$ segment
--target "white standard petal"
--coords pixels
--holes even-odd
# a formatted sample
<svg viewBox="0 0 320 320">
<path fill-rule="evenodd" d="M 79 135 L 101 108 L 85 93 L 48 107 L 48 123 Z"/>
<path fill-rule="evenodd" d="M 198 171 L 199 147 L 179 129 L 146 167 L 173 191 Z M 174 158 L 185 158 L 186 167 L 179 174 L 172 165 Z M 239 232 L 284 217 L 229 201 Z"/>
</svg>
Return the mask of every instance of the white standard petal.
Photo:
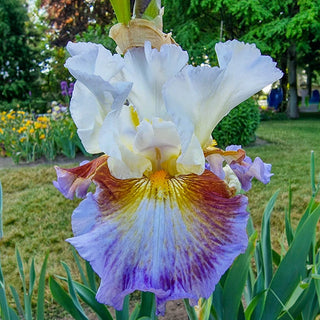
<svg viewBox="0 0 320 320">
<path fill-rule="evenodd" d="M 209 123 L 213 115 L 207 110 L 205 110 L 205 106 L 212 94 L 216 91 L 219 84 L 219 78 L 222 72 L 219 68 L 201 67 L 196 67 L 188 66 L 164 85 L 163 94 L 164 99 L 168 112 L 177 126 L 182 141 L 182 151 L 185 152 L 191 141 L 193 134 L 198 138 L 202 146 L 207 142 L 211 132 L 208 133 Z"/>
<path fill-rule="evenodd" d="M 151 48 L 151 43 L 147 41 L 144 48 L 135 48 L 128 51 L 124 56 L 125 66 L 122 72 L 124 81 L 133 82 L 133 87 L 128 97 L 129 101 L 134 105 L 142 119 L 146 118 L 150 119 L 154 117 L 159 117 L 167 120 L 168 118 L 162 96 L 162 90 L 163 84 L 181 70 L 187 63 L 189 55 L 178 46 L 174 45 L 163 45 L 159 51 Z"/>
<path fill-rule="evenodd" d="M 107 50 L 103 46 L 90 43 L 69 43 L 67 47 L 72 57 L 68 59 L 65 65 L 69 70 L 73 76 L 77 79 L 70 104 L 70 111 L 78 129 L 79 136 L 86 150 L 90 153 L 99 153 L 102 151 L 99 146 L 98 138 L 101 126 L 106 116 L 111 110 L 123 105 L 133 84 L 126 82 L 112 82 L 108 81 L 117 74 L 124 64 L 123 59 L 117 55 L 113 55 Z"/>
<path fill-rule="evenodd" d="M 111 106 L 115 103 L 122 103 L 130 89 L 130 85 L 128 86 L 124 85 L 122 89 L 122 93 L 118 95 L 115 93 L 117 89 L 110 85 L 108 82 L 104 81 L 100 78 L 92 78 L 90 82 L 90 88 L 81 82 L 80 81 L 76 81 L 70 105 L 70 111 L 73 119 L 77 127 L 79 136 L 86 150 L 90 153 L 99 153 L 102 151 L 99 146 L 98 138 L 101 126 L 106 116 L 111 110 Z"/>
<path fill-rule="evenodd" d="M 282 72 L 276 68 L 275 64 L 270 57 L 261 55 L 260 51 L 253 45 L 245 44 L 235 40 L 223 44 L 221 43 L 216 45 L 216 49 L 221 68 L 199 67 L 194 68 L 190 66 L 184 69 L 177 75 L 166 83 L 163 92 L 167 110 L 176 124 L 180 134 L 185 135 L 183 132 L 183 125 L 193 126 L 195 134 L 203 147 L 208 140 L 212 131 L 219 121 L 233 108 L 260 90 L 267 85 L 277 80 L 282 76 Z M 183 139 L 187 145 L 191 140 L 191 134 Z"/>
<path fill-rule="evenodd" d="M 143 174 L 152 170 L 152 165 L 149 159 L 138 153 L 134 149 L 134 142 L 137 132 L 137 127 L 139 123 L 138 117 L 136 112 L 132 106 L 124 106 L 120 109 L 111 111 L 107 116 L 101 128 L 99 136 L 99 146 L 104 153 L 110 156 L 108 160 L 108 164 L 111 174 L 115 177 L 119 179 L 139 178 L 143 176 Z"/>
<path fill-rule="evenodd" d="M 227 100 L 227 111 L 218 113 L 218 119 L 214 126 L 233 108 L 266 86 L 276 81 L 282 77 L 283 73 L 276 67 L 276 63 L 268 56 L 262 56 L 260 50 L 253 44 L 245 44 L 238 41 L 234 40 L 216 44 L 215 48 L 220 66 L 224 71 L 219 88 L 219 100 L 220 102 L 223 98 Z"/>
<path fill-rule="evenodd" d="M 79 73 L 85 73 L 98 76 L 107 81 L 108 81 L 120 71 L 124 67 L 124 62 L 120 55 L 114 55 L 108 50 L 104 48 L 101 44 L 87 43 L 76 43 L 68 42 L 67 49 L 71 56 L 66 62 L 65 66 L 69 69 L 70 73 L 76 78 L 78 78 Z"/>
</svg>

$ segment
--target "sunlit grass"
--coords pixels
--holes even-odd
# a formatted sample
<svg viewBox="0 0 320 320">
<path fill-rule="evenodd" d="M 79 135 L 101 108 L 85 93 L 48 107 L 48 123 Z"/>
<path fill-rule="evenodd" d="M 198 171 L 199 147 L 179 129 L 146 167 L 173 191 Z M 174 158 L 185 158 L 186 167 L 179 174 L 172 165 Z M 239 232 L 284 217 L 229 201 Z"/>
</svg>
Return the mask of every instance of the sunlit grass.
<svg viewBox="0 0 320 320">
<path fill-rule="evenodd" d="M 258 137 L 268 142 L 267 144 L 246 148 L 247 153 L 252 157 L 260 156 L 265 162 L 272 164 L 272 171 L 275 175 L 271 178 L 271 182 L 266 186 L 256 181 L 253 182 L 253 188 L 248 192 L 250 209 L 254 221 L 257 228 L 260 226 L 263 209 L 267 201 L 276 190 L 280 189 L 280 193 L 273 213 L 272 222 L 273 241 L 281 240 L 281 236 L 284 230 L 284 214 L 288 204 L 288 192 L 290 183 L 293 196 L 292 201 L 292 214 L 293 222 L 297 222 L 305 210 L 311 195 L 310 172 L 310 160 L 311 150 L 314 150 L 315 154 L 316 173 L 317 173 L 316 181 L 319 182 L 320 164 L 320 117 L 306 117 L 293 121 L 272 121 L 262 122 L 257 132 Z"/>
<path fill-rule="evenodd" d="M 24 259 L 30 261 L 34 255 L 36 262 L 36 267 L 38 272 L 46 253 L 49 253 L 48 274 L 64 274 L 60 261 L 64 261 L 75 269 L 69 244 L 64 240 L 72 236 L 71 225 L 71 214 L 78 204 L 79 200 L 70 201 L 66 199 L 54 188 L 52 181 L 56 179 L 55 171 L 52 165 L 40 165 L 9 168 L 0 170 L 0 179 L 3 185 L 4 199 L 4 236 L 0 243 L 1 260 L 5 277 L 8 284 L 12 284 L 18 288 L 20 284 L 16 263 L 14 249 L 18 246 Z M 266 186 L 254 180 L 252 189 L 248 194 L 251 213 L 256 227 L 259 228 L 264 207 L 271 196 L 276 190 L 280 189 L 279 197 L 273 214 L 272 223 L 273 242 L 281 241 L 284 228 L 284 213 L 288 203 L 288 189 L 290 181 L 293 194 L 293 201 L 292 212 L 294 220 L 300 217 L 306 207 L 311 195 L 310 176 L 310 151 L 315 150 L 316 172 L 320 173 L 320 119 L 307 118 L 294 121 L 274 121 L 262 122 L 256 134 L 268 143 L 245 148 L 249 156 L 253 158 L 258 156 L 268 163 L 272 163 L 273 176 L 270 184 Z M 79 165 L 75 163 L 69 167 Z M 47 301 L 48 305 L 53 301 Z"/>
<path fill-rule="evenodd" d="M 68 201 L 53 187 L 52 181 L 56 179 L 53 166 L 41 166 L 29 166 L 18 168 L 10 168 L 0 170 L 0 178 L 3 188 L 3 205 L 4 209 L 3 214 L 4 236 L 0 243 L 0 255 L 4 275 L 8 284 L 13 284 L 18 290 L 20 287 L 20 283 L 15 254 L 15 247 L 18 247 L 24 260 L 30 264 L 31 258 L 35 257 L 37 275 L 39 274 L 41 265 L 46 253 L 49 253 L 48 274 L 64 274 L 60 261 L 62 260 L 66 262 L 75 270 L 75 266 L 71 255 L 70 246 L 64 240 L 72 236 L 71 226 L 70 221 L 72 212 L 80 200 Z M 53 301 L 47 301 L 50 306 Z M 46 295 L 50 300 L 50 294 Z M 59 319 L 58 316 L 54 319 Z"/>
</svg>

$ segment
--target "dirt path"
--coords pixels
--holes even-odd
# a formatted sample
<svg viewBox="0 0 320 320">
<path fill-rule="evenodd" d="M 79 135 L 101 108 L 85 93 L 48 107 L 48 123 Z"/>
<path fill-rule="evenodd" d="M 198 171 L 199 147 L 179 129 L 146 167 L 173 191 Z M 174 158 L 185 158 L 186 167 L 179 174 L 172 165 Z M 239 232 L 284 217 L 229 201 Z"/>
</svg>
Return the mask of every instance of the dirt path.
<svg viewBox="0 0 320 320">
<path fill-rule="evenodd" d="M 39 159 L 33 162 L 28 163 L 23 161 L 19 162 L 19 164 L 15 164 L 11 158 L 9 157 L 0 157 L 0 169 L 6 168 L 23 167 L 29 167 L 46 164 L 47 165 L 59 165 L 76 163 L 80 164 L 82 161 L 87 160 L 91 160 L 94 158 L 85 156 L 82 154 L 77 154 L 75 158 L 74 159 L 70 159 L 64 156 L 60 155 L 55 158 L 56 159 L 51 161 L 44 158 Z"/>
</svg>

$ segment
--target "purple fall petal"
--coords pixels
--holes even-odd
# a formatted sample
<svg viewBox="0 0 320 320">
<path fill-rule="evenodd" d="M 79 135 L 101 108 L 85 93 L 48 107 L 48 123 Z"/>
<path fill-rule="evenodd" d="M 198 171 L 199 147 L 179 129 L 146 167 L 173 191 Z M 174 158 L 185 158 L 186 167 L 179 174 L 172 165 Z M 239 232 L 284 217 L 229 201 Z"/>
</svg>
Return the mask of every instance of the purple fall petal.
<svg viewBox="0 0 320 320">
<path fill-rule="evenodd" d="M 273 174 L 271 172 L 271 164 L 266 164 L 258 157 L 252 162 L 250 157 L 246 156 L 241 163 L 232 162 L 229 164 L 231 168 L 237 176 L 242 185 L 242 189 L 246 191 L 250 190 L 251 186 L 251 182 L 254 177 L 263 183 L 266 184 L 270 182 L 270 179 Z M 228 147 L 227 146 L 226 150 L 236 151 L 242 147 L 240 146 L 232 145 Z"/>
<path fill-rule="evenodd" d="M 78 198 L 84 198 L 91 183 L 91 180 L 86 180 L 82 179 L 80 183 L 75 184 L 77 177 L 69 172 L 61 168 L 57 167 L 55 167 L 57 175 L 57 181 L 53 181 L 54 186 L 67 198 L 72 200 L 75 194 Z"/>
<path fill-rule="evenodd" d="M 153 292 L 156 297 L 158 313 L 164 314 L 166 301 L 186 298 L 195 302 L 201 297 L 208 298 L 222 275 L 230 266 L 235 258 L 246 249 L 247 243 L 246 226 L 248 215 L 246 211 L 247 199 L 243 194 L 230 198 L 230 191 L 225 183 L 209 171 L 199 176 L 194 174 L 172 178 L 162 176 L 157 173 L 155 177 L 123 180 L 113 178 L 105 165 L 91 178 L 97 186 L 95 194 L 90 193 L 74 212 L 71 225 L 76 236 L 68 240 L 84 259 L 88 260 L 95 271 L 102 278 L 96 300 L 121 310 L 124 296 L 136 290 Z"/>
</svg>

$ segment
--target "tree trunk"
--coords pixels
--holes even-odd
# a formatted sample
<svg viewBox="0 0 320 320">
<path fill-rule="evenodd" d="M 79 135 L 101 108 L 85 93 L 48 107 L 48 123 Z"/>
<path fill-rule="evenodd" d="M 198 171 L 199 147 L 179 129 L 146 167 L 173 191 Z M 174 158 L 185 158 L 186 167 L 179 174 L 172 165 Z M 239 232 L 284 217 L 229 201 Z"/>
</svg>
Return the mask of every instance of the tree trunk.
<svg viewBox="0 0 320 320">
<path fill-rule="evenodd" d="M 287 109 L 287 95 L 288 79 L 288 75 L 286 71 L 287 70 L 287 66 L 288 60 L 286 55 L 282 55 L 281 59 L 280 60 L 280 68 L 283 72 L 283 76 L 280 80 L 280 85 L 282 89 L 283 93 L 283 100 L 280 106 L 279 112 L 285 112 Z"/>
<path fill-rule="evenodd" d="M 307 75 L 307 86 L 309 98 L 311 97 L 312 91 L 312 70 L 310 64 L 309 64 L 306 69 Z"/>
<path fill-rule="evenodd" d="M 289 91 L 289 95 L 288 106 L 287 111 L 289 118 L 294 119 L 299 118 L 298 102 L 297 91 L 297 78 L 296 69 L 297 65 L 296 56 L 296 48 L 295 44 L 291 44 L 288 50 L 288 73 Z"/>
</svg>

